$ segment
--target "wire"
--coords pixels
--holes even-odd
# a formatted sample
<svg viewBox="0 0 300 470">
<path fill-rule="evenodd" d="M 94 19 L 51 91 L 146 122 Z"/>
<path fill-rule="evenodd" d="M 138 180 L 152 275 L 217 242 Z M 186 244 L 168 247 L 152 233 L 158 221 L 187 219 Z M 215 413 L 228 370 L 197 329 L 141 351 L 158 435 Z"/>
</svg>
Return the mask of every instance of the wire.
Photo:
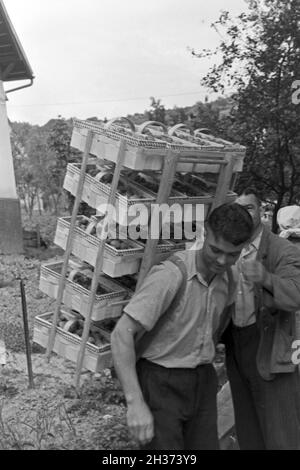
<svg viewBox="0 0 300 470">
<path fill-rule="evenodd" d="M 145 97 L 141 97 L 118 99 L 111 99 L 96 101 L 74 102 L 64 102 L 36 104 L 28 104 L 18 105 L 12 104 L 8 106 L 12 107 L 29 107 L 48 106 L 71 105 L 77 105 L 96 104 L 114 102 L 120 102 L 135 101 L 148 99 L 151 97 L 147 96 L 147 97 L 143 96 Z M 196 92 L 190 92 L 174 94 L 159 95 L 160 97 L 161 98 L 181 96 L 191 95 L 195 95 L 201 93 L 198 91 L 194 91 Z"/>
</svg>

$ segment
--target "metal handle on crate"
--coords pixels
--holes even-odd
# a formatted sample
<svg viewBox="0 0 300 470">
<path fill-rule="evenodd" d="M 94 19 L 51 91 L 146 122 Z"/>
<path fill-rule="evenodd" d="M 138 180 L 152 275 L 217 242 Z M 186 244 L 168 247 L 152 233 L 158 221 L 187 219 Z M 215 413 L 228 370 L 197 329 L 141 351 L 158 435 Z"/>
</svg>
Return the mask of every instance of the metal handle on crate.
<svg viewBox="0 0 300 470">
<path fill-rule="evenodd" d="M 101 170 L 93 177 L 96 181 L 100 182 L 100 179 L 105 175 L 109 174 L 113 174 L 113 171 L 110 169 L 104 169 L 106 170 Z"/>
<path fill-rule="evenodd" d="M 182 123 L 180 123 L 175 125 L 168 130 L 168 134 L 171 135 L 169 136 L 176 135 L 177 130 L 187 130 L 190 136 L 191 134 L 192 136 L 192 130 L 186 125 Z"/>
<path fill-rule="evenodd" d="M 85 231 L 86 234 L 91 234 L 92 230 L 96 227 L 98 222 L 94 220 L 91 220 L 88 225 Z"/>
<path fill-rule="evenodd" d="M 76 274 L 80 274 L 82 269 L 83 270 L 87 268 L 87 266 L 86 265 L 82 265 L 82 266 L 71 270 L 67 278 L 69 281 L 73 281 L 74 278 Z"/>
<path fill-rule="evenodd" d="M 166 125 L 160 122 L 156 121 L 147 121 L 141 124 L 142 125 L 137 126 L 137 130 L 141 133 L 144 133 L 145 129 L 149 126 L 158 126 L 162 127 L 163 130 L 166 135 L 168 130 Z"/>
<path fill-rule="evenodd" d="M 122 121 L 126 121 L 129 125 L 131 130 L 134 132 L 135 130 L 135 126 L 133 122 L 128 118 L 124 117 L 117 117 L 108 121 L 104 126 L 105 129 L 109 129 L 114 123 Z"/>
</svg>

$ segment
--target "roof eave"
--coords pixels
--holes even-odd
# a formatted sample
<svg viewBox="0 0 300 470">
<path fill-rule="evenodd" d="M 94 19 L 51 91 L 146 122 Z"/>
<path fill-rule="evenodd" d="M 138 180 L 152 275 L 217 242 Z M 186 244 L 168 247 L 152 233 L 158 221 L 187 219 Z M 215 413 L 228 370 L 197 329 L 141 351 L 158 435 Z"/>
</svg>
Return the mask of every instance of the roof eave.
<svg viewBox="0 0 300 470">
<path fill-rule="evenodd" d="M 24 74 L 20 74 L 20 79 L 13 73 L 7 75 L 5 81 L 12 81 L 30 79 L 34 78 L 33 72 L 30 65 L 16 32 L 9 17 L 6 9 L 4 5 L 3 0 L 0 0 L 0 18 L 2 18 L 8 30 L 10 37 L 13 42 L 15 48 L 15 52 L 18 56 L 18 60 L 21 61 L 24 67 Z"/>
</svg>

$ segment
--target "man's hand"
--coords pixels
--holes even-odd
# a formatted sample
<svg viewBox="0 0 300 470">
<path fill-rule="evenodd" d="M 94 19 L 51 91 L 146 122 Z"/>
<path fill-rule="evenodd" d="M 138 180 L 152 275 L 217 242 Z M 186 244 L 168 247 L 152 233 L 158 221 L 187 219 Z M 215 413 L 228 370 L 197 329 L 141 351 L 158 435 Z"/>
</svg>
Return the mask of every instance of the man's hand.
<svg viewBox="0 0 300 470">
<path fill-rule="evenodd" d="M 138 440 L 140 444 L 145 445 L 153 439 L 154 435 L 154 425 L 152 413 L 145 402 L 141 400 L 139 402 L 128 405 L 127 416 L 127 423 L 130 431 L 134 437 Z"/>
<path fill-rule="evenodd" d="M 247 281 L 260 284 L 264 284 L 264 282 L 267 276 L 267 272 L 265 268 L 262 264 L 261 262 L 254 260 L 250 261 L 243 261 L 240 266 L 240 269 L 246 281 Z"/>
</svg>

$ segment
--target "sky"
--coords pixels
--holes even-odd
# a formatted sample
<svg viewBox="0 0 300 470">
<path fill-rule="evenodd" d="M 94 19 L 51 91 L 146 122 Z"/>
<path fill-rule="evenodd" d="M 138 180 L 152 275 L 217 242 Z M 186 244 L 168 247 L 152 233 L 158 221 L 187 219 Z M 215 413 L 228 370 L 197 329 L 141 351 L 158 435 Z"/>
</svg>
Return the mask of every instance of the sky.
<svg viewBox="0 0 300 470">
<path fill-rule="evenodd" d="M 10 120 L 42 125 L 59 115 L 66 118 L 75 117 L 83 119 L 93 116 L 111 118 L 144 111 L 150 107 L 150 96 L 156 97 L 167 108 L 192 105 L 208 96 L 210 100 L 215 97 L 199 84 L 201 77 L 205 75 L 213 63 L 194 58 L 188 48 L 193 48 L 197 51 L 203 48 L 213 48 L 219 44 L 220 38 L 210 24 L 219 18 L 220 10 L 227 10 L 235 16 L 246 10 L 245 0 L 40 0 L 4 0 L 4 4 L 35 75 L 34 86 L 8 94 L 7 110 Z M 5 89 L 11 88 L 17 83 L 6 83 Z"/>
</svg>

